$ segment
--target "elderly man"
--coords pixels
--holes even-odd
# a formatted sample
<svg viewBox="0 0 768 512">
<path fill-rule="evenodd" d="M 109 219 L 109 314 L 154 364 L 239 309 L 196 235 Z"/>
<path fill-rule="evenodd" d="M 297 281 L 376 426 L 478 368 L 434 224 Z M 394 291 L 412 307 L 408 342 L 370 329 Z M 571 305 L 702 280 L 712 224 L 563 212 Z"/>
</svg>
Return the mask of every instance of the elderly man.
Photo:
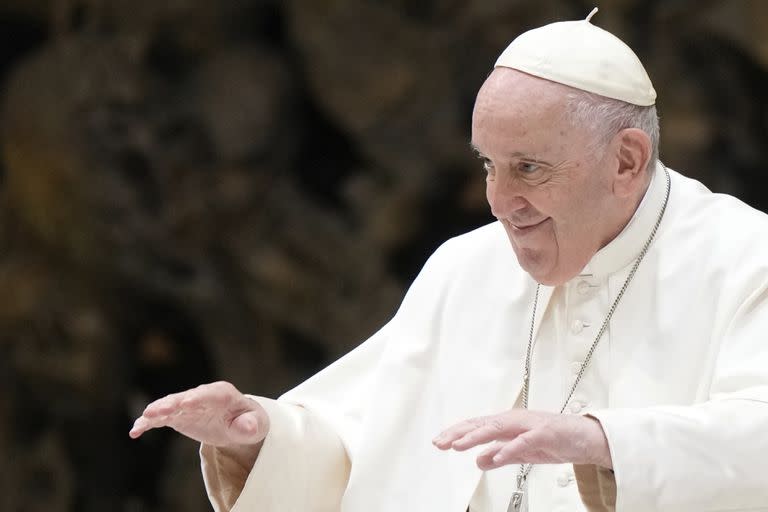
<svg viewBox="0 0 768 512">
<path fill-rule="evenodd" d="M 472 142 L 486 174 L 488 202 L 497 222 L 446 242 L 428 261 L 392 320 L 363 345 L 276 401 L 243 395 L 227 382 L 206 385 L 150 403 L 131 431 L 133 438 L 154 427 L 169 426 L 202 443 L 203 475 L 216 511 L 410 511 L 475 512 L 589 510 L 643 511 L 768 511 L 768 217 L 727 196 L 715 194 L 659 163 L 655 92 L 638 58 L 621 41 L 588 20 L 556 23 L 522 34 L 505 50 L 477 96 L 472 123 Z"/>
</svg>

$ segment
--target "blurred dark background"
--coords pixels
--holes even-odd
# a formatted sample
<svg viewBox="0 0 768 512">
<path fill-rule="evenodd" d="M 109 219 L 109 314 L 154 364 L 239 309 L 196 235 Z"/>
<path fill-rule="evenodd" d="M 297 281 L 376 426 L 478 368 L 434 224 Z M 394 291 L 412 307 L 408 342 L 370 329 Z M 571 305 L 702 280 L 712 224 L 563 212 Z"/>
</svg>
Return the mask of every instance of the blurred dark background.
<svg viewBox="0 0 768 512">
<path fill-rule="evenodd" d="M 768 2 L 760 0 L 354 0 L 15 0 L 0 0 L 0 85 L 2 145 L 0 180 L 0 510 L 17 512 L 210 511 L 202 489 L 195 444 L 168 432 L 154 432 L 135 442 L 126 437 L 133 418 L 150 399 L 204 382 L 226 378 L 243 390 L 274 397 L 363 340 L 388 318 L 425 258 L 442 240 L 491 220 L 484 202 L 482 171 L 468 149 L 470 115 L 474 96 L 498 54 L 520 31 L 556 20 L 584 18 L 596 3 L 602 9 L 593 21 L 628 41 L 645 63 L 657 89 L 662 120 L 662 158 L 668 165 L 764 210 L 768 209 L 766 125 L 768 121 Z"/>
</svg>

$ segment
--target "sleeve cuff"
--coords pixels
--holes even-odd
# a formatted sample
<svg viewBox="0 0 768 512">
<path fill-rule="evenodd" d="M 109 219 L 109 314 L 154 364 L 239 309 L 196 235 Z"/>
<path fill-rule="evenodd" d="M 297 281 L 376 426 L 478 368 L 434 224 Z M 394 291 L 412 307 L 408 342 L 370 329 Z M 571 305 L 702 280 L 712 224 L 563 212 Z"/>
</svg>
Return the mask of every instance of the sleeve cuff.
<svg viewBox="0 0 768 512">
<path fill-rule="evenodd" d="M 319 512 L 337 512 L 349 475 L 350 466 L 349 459 L 338 435 L 320 419 L 301 407 L 260 397 L 249 397 L 259 402 L 265 409 L 270 419 L 270 431 L 265 439 L 257 460 L 250 472 L 239 468 L 216 448 L 208 445 L 202 445 L 200 451 L 203 476 L 209 498 L 216 512 L 260 511 L 311 510 Z"/>
</svg>

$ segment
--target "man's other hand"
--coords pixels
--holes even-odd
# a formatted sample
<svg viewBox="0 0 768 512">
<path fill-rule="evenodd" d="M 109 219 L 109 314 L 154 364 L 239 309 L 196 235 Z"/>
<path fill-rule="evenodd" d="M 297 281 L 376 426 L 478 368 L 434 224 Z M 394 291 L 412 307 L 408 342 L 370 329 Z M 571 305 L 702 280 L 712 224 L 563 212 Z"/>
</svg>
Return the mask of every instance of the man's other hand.
<svg viewBox="0 0 768 512">
<path fill-rule="evenodd" d="M 246 397 L 230 383 L 222 381 L 204 385 L 179 393 L 168 395 L 148 405 L 141 416 L 137 419 L 129 433 L 130 437 L 136 439 L 148 430 L 161 427 L 169 427 L 196 441 L 218 447 L 227 448 L 246 445 L 259 447 L 269 430 L 269 419 L 265 410 L 255 401 Z"/>
<path fill-rule="evenodd" d="M 523 409 L 513 409 L 500 414 L 470 419 L 459 423 L 445 430 L 433 440 L 433 445 L 442 450 L 464 451 L 476 446 L 492 443 L 477 455 L 477 466 L 484 470 L 494 469 L 509 464 L 540 463 L 561 463 L 594 464 L 612 469 L 612 462 L 606 437 L 601 425 L 596 419 L 587 416 L 531 411 Z"/>
</svg>

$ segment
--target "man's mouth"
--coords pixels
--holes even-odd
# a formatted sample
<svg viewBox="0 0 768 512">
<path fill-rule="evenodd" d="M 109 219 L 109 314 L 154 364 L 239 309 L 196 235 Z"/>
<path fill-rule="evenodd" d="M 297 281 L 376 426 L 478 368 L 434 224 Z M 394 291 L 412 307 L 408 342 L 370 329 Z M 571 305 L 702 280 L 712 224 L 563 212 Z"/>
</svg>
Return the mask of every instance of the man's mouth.
<svg viewBox="0 0 768 512">
<path fill-rule="evenodd" d="M 542 225 L 550 219 L 548 217 L 536 223 L 521 224 L 517 224 L 510 221 L 505 221 L 506 224 L 512 228 L 515 233 L 524 234 L 530 232 L 534 230 L 538 227 Z"/>
</svg>

